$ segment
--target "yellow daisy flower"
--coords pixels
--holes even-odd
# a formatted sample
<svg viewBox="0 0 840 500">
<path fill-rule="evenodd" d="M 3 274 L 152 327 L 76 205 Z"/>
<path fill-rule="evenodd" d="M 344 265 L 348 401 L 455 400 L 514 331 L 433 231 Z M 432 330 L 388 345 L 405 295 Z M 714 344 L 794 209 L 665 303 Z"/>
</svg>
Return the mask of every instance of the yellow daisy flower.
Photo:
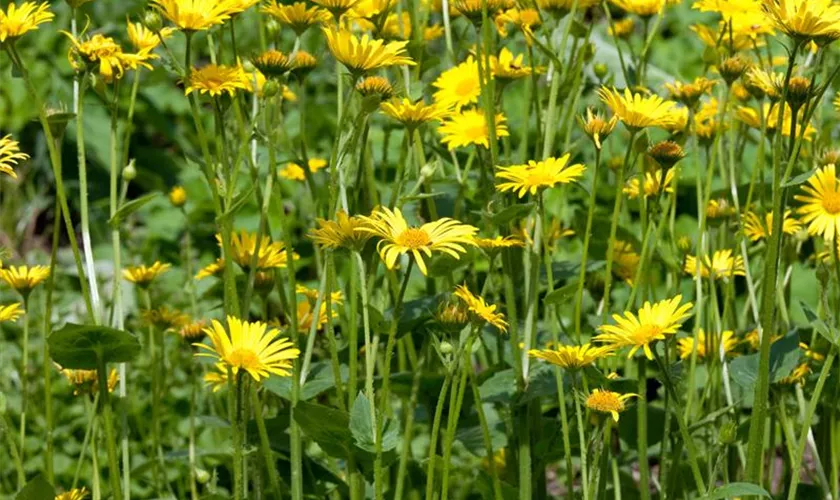
<svg viewBox="0 0 840 500">
<path fill-rule="evenodd" d="M 730 278 L 734 276 L 745 276 L 744 262 L 742 256 L 738 255 L 733 257 L 732 250 L 716 250 L 711 258 L 708 255 L 704 256 L 703 266 L 698 265 L 697 257 L 691 255 L 687 255 L 684 267 L 684 271 L 694 277 L 697 277 L 698 269 L 702 278 L 709 278 L 713 271 L 715 280 Z"/>
<path fill-rule="evenodd" d="M 364 97 L 374 97 L 379 99 L 380 101 L 390 99 L 395 93 L 391 84 L 388 79 L 380 76 L 369 76 L 362 79 L 356 86 L 356 90 Z"/>
<path fill-rule="evenodd" d="M 50 274 L 50 268 L 46 266 L 35 266 L 29 267 L 25 266 L 11 266 L 8 268 L 0 269 L 0 278 L 17 291 L 26 297 L 34 288 L 48 278 Z"/>
<path fill-rule="evenodd" d="M 539 12 L 535 9 L 529 8 L 521 8 L 515 7 L 504 11 L 498 14 L 495 18 L 495 24 L 500 36 L 504 37 L 508 36 L 507 26 L 511 24 L 524 34 L 526 42 L 530 44 L 533 37 L 533 29 L 540 26 L 542 23 Z"/>
<path fill-rule="evenodd" d="M 645 173 L 644 194 L 646 198 L 657 196 L 663 193 L 673 193 L 675 188 L 671 185 L 674 175 L 674 168 L 666 170 L 663 180 L 663 169 L 658 169 L 654 171 L 649 171 Z M 632 177 L 626 184 L 622 191 L 631 199 L 640 197 L 640 183 L 638 177 Z"/>
<path fill-rule="evenodd" d="M 516 56 L 506 48 L 502 48 L 498 56 L 491 56 L 489 64 L 491 75 L 502 84 L 530 76 L 535 72 L 538 74 L 544 73 L 544 67 L 533 67 L 524 65 L 524 55 L 520 54 Z"/>
<path fill-rule="evenodd" d="M 670 92 L 671 98 L 692 108 L 699 100 L 701 96 L 709 94 L 717 82 L 704 77 L 698 77 L 693 82 L 687 83 L 676 81 L 672 83 L 666 83 L 665 87 Z"/>
<path fill-rule="evenodd" d="M 613 247 L 613 268 L 611 272 L 631 286 L 633 285 L 641 259 L 640 255 L 636 252 L 631 244 L 625 241 L 620 240 L 616 240 Z"/>
<path fill-rule="evenodd" d="M 763 6 L 777 28 L 787 34 L 792 38 L 802 41 L 816 41 L 820 46 L 840 38 L 840 6 L 830 0 L 763 0 Z"/>
<path fill-rule="evenodd" d="M 247 91 L 251 89 L 251 79 L 246 73 L 241 66 L 228 66 L 222 65 L 210 64 L 199 69 L 193 68 L 190 74 L 189 83 L 185 89 L 185 96 L 195 92 L 202 94 L 208 93 L 212 98 L 227 93 L 231 96 L 235 95 L 236 90 L 245 90 Z"/>
<path fill-rule="evenodd" d="M 427 105 L 422 99 L 413 102 L 406 98 L 400 100 L 396 98 L 381 104 L 382 111 L 388 116 L 398 121 L 411 131 L 423 124 L 430 121 L 437 121 L 443 119 L 449 112 L 436 104 Z"/>
<path fill-rule="evenodd" d="M 0 305 L 0 322 L 13 321 L 17 320 L 25 311 L 21 307 L 21 303 L 14 303 L 6 305 Z"/>
<path fill-rule="evenodd" d="M 666 0 L 610 0 L 610 2 L 625 11 L 642 17 L 649 17 L 660 13 L 666 4 Z"/>
<path fill-rule="evenodd" d="M 263 235 L 260 242 L 256 263 L 256 269 L 261 270 L 276 268 L 286 268 L 288 261 L 288 253 L 283 242 L 272 242 L 268 235 Z M 250 269 L 253 255 L 257 250 L 257 233 L 249 233 L 242 229 L 239 233 L 231 233 L 232 260 L 245 270 Z M 222 245 L 222 237 L 217 233 L 216 238 L 220 248 Z M 293 252 L 293 259 L 298 260 L 300 256 Z"/>
<path fill-rule="evenodd" d="M 359 216 L 350 216 L 341 209 L 336 214 L 336 222 L 319 218 L 315 220 L 320 228 L 309 230 L 308 237 L 323 248 L 335 250 L 341 248 L 345 248 L 358 251 L 361 250 L 366 242 L 372 235 L 366 232 L 356 230 L 364 225 L 364 221 Z"/>
<path fill-rule="evenodd" d="M 609 413 L 615 422 L 619 422 L 619 414 L 626 409 L 626 401 L 633 397 L 638 397 L 638 395 L 633 393 L 621 394 L 611 391 L 599 389 L 594 389 L 586 399 L 585 406 L 591 410 L 602 413 Z"/>
<path fill-rule="evenodd" d="M 278 4 L 276 0 L 271 0 L 261 8 L 261 12 L 268 14 L 282 24 L 291 27 L 299 37 L 309 28 L 317 24 L 324 24 L 332 21 L 332 16 L 330 12 L 320 7 L 315 6 L 308 8 L 306 2 L 296 2 L 292 4 Z"/>
<path fill-rule="evenodd" d="M 722 342 L 725 357 L 730 357 L 734 355 L 739 342 L 732 331 L 727 330 L 723 332 L 719 339 L 717 335 L 711 335 L 712 357 L 719 357 L 720 342 Z M 687 359 L 691 357 L 695 343 L 695 337 L 687 337 L 678 339 L 677 344 L 679 355 L 681 359 Z M 697 339 L 696 346 L 698 359 L 705 359 L 707 354 L 707 337 L 706 333 L 702 328 L 697 333 Z"/>
<path fill-rule="evenodd" d="M 219 258 L 212 263 L 199 270 L 194 279 L 200 280 L 208 277 L 220 275 L 224 271 L 224 267 L 225 263 L 223 258 Z"/>
<path fill-rule="evenodd" d="M 588 343 L 579 346 L 575 345 L 559 345 L 551 349 L 538 350 L 534 349 L 528 351 L 529 356 L 543 360 L 568 370 L 577 370 L 591 365 L 596 361 L 612 354 L 612 347 L 608 346 L 595 347 Z"/>
<path fill-rule="evenodd" d="M 84 370 L 64 369 L 59 367 L 60 372 L 74 387 L 74 395 L 87 394 L 96 394 L 99 390 L 99 384 L 97 370 Z M 116 369 L 111 369 L 107 380 L 108 392 L 112 393 L 116 387 L 119 380 L 119 377 Z"/>
<path fill-rule="evenodd" d="M 754 212 L 750 211 L 743 214 L 743 229 L 744 233 L 751 241 L 756 242 L 761 240 L 770 236 L 772 232 L 773 222 L 773 213 L 769 212 L 762 218 Z M 789 235 L 795 234 L 803 228 L 802 223 L 791 216 L 792 210 L 786 210 L 783 219 L 783 233 Z"/>
<path fill-rule="evenodd" d="M 565 16 L 574 6 L 576 1 L 578 11 L 580 12 L 600 4 L 600 0 L 537 0 L 537 6 L 541 9 L 548 11 L 559 16 Z"/>
<path fill-rule="evenodd" d="M 170 37 L 175 32 L 175 28 L 166 27 L 162 28 L 158 33 L 156 33 L 144 26 L 143 23 L 135 23 L 127 22 L 127 33 L 132 46 L 140 53 L 148 53 L 155 49 L 161 42 L 161 38 L 166 39 Z"/>
<path fill-rule="evenodd" d="M 454 295 L 463 301 L 471 313 L 479 320 L 487 323 L 495 327 L 502 332 L 506 332 L 508 324 L 505 320 L 504 314 L 496 312 L 497 306 L 488 304 L 485 302 L 484 298 L 474 295 L 464 284 L 456 287 Z"/>
<path fill-rule="evenodd" d="M 78 58 L 84 62 L 88 68 L 98 67 L 99 73 L 106 82 L 111 82 L 115 79 L 119 79 L 123 77 L 126 69 L 136 69 L 141 66 L 152 70 L 152 65 L 145 61 L 158 57 L 146 51 L 135 54 L 125 53 L 113 38 L 97 34 L 87 39 L 83 40 L 74 37 L 69 33 L 62 31 L 70 40 L 73 46 L 68 55 L 71 65 L 78 71 L 86 69 L 77 65 Z"/>
<path fill-rule="evenodd" d="M 436 251 L 444 253 L 458 260 L 461 254 L 466 252 L 465 245 L 475 245 L 473 238 L 478 229 L 449 218 L 444 218 L 416 227 L 410 227 L 399 209 L 392 211 L 386 207 L 380 207 L 369 216 L 360 216 L 366 224 L 355 231 L 365 232 L 381 238 L 377 246 L 377 251 L 388 269 L 393 269 L 397 259 L 400 255 L 411 253 L 422 273 L 426 276 L 427 272 L 424 256 L 429 257 Z"/>
<path fill-rule="evenodd" d="M 626 38 L 633 34 L 635 27 L 635 22 L 633 17 L 626 17 L 625 18 L 613 22 L 613 23 L 608 29 L 608 34 L 611 36 L 615 36 L 619 38 Z"/>
<path fill-rule="evenodd" d="M 153 265 L 149 266 L 142 265 L 138 266 L 131 266 L 123 270 L 123 277 L 127 280 L 141 287 L 149 285 L 158 277 L 169 270 L 171 268 L 171 264 L 155 261 Z"/>
<path fill-rule="evenodd" d="M 290 161 L 278 174 L 283 178 L 298 181 L 305 181 L 306 177 L 303 168 L 298 164 Z M 307 163 L 309 170 L 313 174 L 327 167 L 328 163 L 326 159 L 320 158 L 310 158 Z"/>
<path fill-rule="evenodd" d="M 181 326 L 178 331 L 178 334 L 182 339 L 190 341 L 196 341 L 204 337 L 204 330 L 206 327 L 206 321 L 202 320 L 197 320 L 195 321 L 191 321 Z"/>
<path fill-rule="evenodd" d="M 492 17 L 497 12 L 504 8 L 505 4 L 504 0 L 455 0 L 450 4 L 455 10 L 469 19 L 474 23 L 480 22 L 482 17 L 483 7 L 486 4 L 488 15 Z"/>
<path fill-rule="evenodd" d="M 528 164 L 500 167 L 495 176 L 498 180 L 509 181 L 497 184 L 497 189 L 502 192 L 513 191 L 518 191 L 518 197 L 522 198 L 527 193 L 534 195 L 540 190 L 553 187 L 557 184 L 567 184 L 579 180 L 586 168 L 583 164 L 568 165 L 570 154 L 568 153 L 559 158 L 548 158 L 538 162 L 531 159 Z"/>
<path fill-rule="evenodd" d="M 433 86 L 437 89 L 433 96 L 434 100 L 441 108 L 459 110 L 465 106 L 477 103 L 481 88 L 478 69 L 478 64 L 474 57 L 469 56 L 465 61 L 456 66 L 445 71 L 434 81 Z"/>
<path fill-rule="evenodd" d="M 779 384 L 792 385 L 799 384 L 804 385 L 812 370 L 807 360 L 794 368 L 791 374 L 779 380 Z"/>
<path fill-rule="evenodd" d="M 607 120 L 599 114 L 593 113 L 591 108 L 587 108 L 586 117 L 580 117 L 579 121 L 583 127 L 584 131 L 592 140 L 596 148 L 600 150 L 602 147 L 602 140 L 605 140 L 613 131 L 618 121 L 618 117 L 614 116 Z"/>
<path fill-rule="evenodd" d="M 326 9 L 333 14 L 333 16 L 337 19 L 350 9 L 359 3 L 359 0 L 313 0 L 314 3 Z"/>
<path fill-rule="evenodd" d="M 615 325 L 603 325 L 598 329 L 602 332 L 592 340 L 616 348 L 631 347 L 628 358 L 633 356 L 637 350 L 643 349 L 648 359 L 653 359 L 653 354 L 649 345 L 655 341 L 665 339 L 667 335 L 675 334 L 684 321 L 690 317 L 693 304 L 689 302 L 681 305 L 682 296 L 678 295 L 672 299 L 663 300 L 653 304 L 646 302 L 638 312 L 638 316 L 627 310 L 623 315 L 613 314 Z"/>
<path fill-rule="evenodd" d="M 808 225 L 808 232 L 812 235 L 819 235 L 828 240 L 834 240 L 835 236 L 840 230 L 840 184 L 836 176 L 836 169 L 834 164 L 829 164 L 819 170 L 808 179 L 807 185 L 802 186 L 802 191 L 806 194 L 794 195 L 795 199 L 803 204 L 797 211 L 803 223 Z"/>
<path fill-rule="evenodd" d="M 493 238 L 482 238 L 478 237 L 474 238 L 476 245 L 483 250 L 494 250 L 510 248 L 522 248 L 525 246 L 525 242 L 519 238 L 514 236 L 497 236 Z"/>
<path fill-rule="evenodd" d="M 13 178 L 17 178 L 17 175 L 14 170 L 13 167 L 17 166 L 19 162 L 29 160 L 29 155 L 20 151 L 19 143 L 13 139 L 11 135 L 7 135 L 0 139 L 0 172 L 7 174 Z"/>
<path fill-rule="evenodd" d="M 231 316 L 227 316 L 227 328 L 217 320 L 212 320 L 212 327 L 204 330 L 213 345 L 201 343 L 193 344 L 204 351 L 195 354 L 215 359 L 224 366 L 225 370 L 229 367 L 235 376 L 240 370 L 244 370 L 258 383 L 272 374 L 280 376 L 291 376 L 292 361 L 298 358 L 300 351 L 286 338 L 278 339 L 278 329 L 267 329 L 267 324 L 260 322 L 247 322 Z"/>
<path fill-rule="evenodd" d="M 152 6 L 181 30 L 190 32 L 207 30 L 215 26 L 223 24 L 233 15 L 245 10 L 234 2 L 226 0 L 222 1 L 214 0 L 152 0 Z"/>
<path fill-rule="evenodd" d="M 664 100 L 659 96 L 653 95 L 645 97 L 638 93 L 634 94 L 629 89 L 625 89 L 623 94 L 614 88 L 610 89 L 605 87 L 600 89 L 598 93 L 601 99 L 624 124 L 630 129 L 639 129 L 649 127 L 665 127 L 675 124 L 678 119 L 676 113 L 675 103 Z"/>
<path fill-rule="evenodd" d="M 292 69 L 293 65 L 293 61 L 290 57 L 283 53 L 274 49 L 270 49 L 262 53 L 251 59 L 252 63 L 260 72 L 269 77 L 281 76 Z"/>
<path fill-rule="evenodd" d="M 760 338 L 758 330 L 754 329 L 745 335 L 744 341 L 748 343 L 751 348 L 756 351 L 760 349 Z M 783 337 L 781 334 L 776 334 L 771 336 L 770 341 L 771 345 Z"/>
<path fill-rule="evenodd" d="M 78 488 L 59 494 L 55 496 L 55 500 L 83 500 L 88 497 L 88 493 L 87 489 L 83 487 L 84 488 Z"/>
<path fill-rule="evenodd" d="M 359 39 L 348 30 L 337 30 L 333 28 L 323 28 L 329 49 L 333 56 L 352 73 L 357 75 L 390 66 L 401 65 L 413 66 L 416 64 L 406 52 L 407 41 L 397 41 L 387 42 L 364 35 Z"/>
<path fill-rule="evenodd" d="M 438 131 L 443 137 L 441 142 L 447 145 L 449 150 L 472 145 L 490 148 L 489 133 L 484 113 L 475 109 L 471 109 L 450 115 L 444 120 Z M 505 137 L 509 135 L 504 115 L 500 113 L 495 116 L 496 127 L 495 131 L 497 138 Z"/>
<path fill-rule="evenodd" d="M 142 310 L 141 315 L 143 320 L 146 324 L 164 331 L 174 329 L 178 329 L 189 323 L 190 317 L 186 314 L 178 310 L 170 309 L 166 306 L 162 306 L 157 308 L 149 310 Z"/>
<path fill-rule="evenodd" d="M 38 29 L 39 25 L 50 21 L 54 18 L 54 14 L 49 11 L 49 2 L 43 2 L 39 4 L 35 2 L 24 2 L 18 5 L 12 1 L 8 5 L 7 9 L 4 11 L 0 7 L 0 43 L 6 42 L 6 40 L 14 40 L 22 36 L 28 32 Z"/>
</svg>

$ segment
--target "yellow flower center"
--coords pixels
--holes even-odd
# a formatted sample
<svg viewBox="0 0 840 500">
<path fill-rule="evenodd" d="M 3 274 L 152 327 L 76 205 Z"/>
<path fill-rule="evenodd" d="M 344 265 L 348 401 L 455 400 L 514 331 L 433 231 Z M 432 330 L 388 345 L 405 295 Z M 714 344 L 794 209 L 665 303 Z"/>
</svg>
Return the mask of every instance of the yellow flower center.
<svg viewBox="0 0 840 500">
<path fill-rule="evenodd" d="M 840 192 L 832 190 L 833 191 L 826 191 L 823 196 L 822 205 L 823 207 L 829 214 L 834 215 L 840 213 Z"/>
<path fill-rule="evenodd" d="M 236 349 L 228 355 L 227 360 L 226 360 L 230 365 L 239 367 L 245 369 L 254 369 L 260 366 L 260 361 L 258 355 L 253 351 L 249 349 Z"/>
<path fill-rule="evenodd" d="M 661 334 L 662 329 L 657 325 L 642 325 L 635 331 L 635 338 L 637 342 L 641 343 L 645 343 L 649 342 Z"/>
<path fill-rule="evenodd" d="M 456 94 L 460 96 L 465 97 L 471 95 L 474 91 L 477 83 L 474 79 L 470 78 L 465 78 L 459 82 L 455 90 Z"/>
<path fill-rule="evenodd" d="M 601 412 L 620 412 L 624 410 L 624 403 L 619 398 L 617 394 L 609 391 L 599 391 L 591 393 L 586 402 L 586 406 L 591 409 Z"/>
<path fill-rule="evenodd" d="M 427 246 L 430 242 L 429 235 L 424 230 L 415 228 L 410 228 L 405 230 L 396 238 L 396 242 L 398 245 L 406 247 L 413 250 Z"/>
<path fill-rule="evenodd" d="M 524 184 L 531 186 L 538 186 L 551 185 L 553 182 L 553 177 L 546 172 L 542 171 L 536 171 L 528 174 L 525 180 Z"/>
</svg>

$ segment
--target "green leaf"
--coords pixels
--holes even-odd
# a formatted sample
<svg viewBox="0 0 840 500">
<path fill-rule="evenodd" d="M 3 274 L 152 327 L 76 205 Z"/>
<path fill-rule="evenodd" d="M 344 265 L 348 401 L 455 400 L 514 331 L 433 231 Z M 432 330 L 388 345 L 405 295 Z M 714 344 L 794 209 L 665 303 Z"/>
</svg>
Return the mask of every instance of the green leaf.
<svg viewBox="0 0 840 500">
<path fill-rule="evenodd" d="M 495 213 L 487 212 L 482 213 L 490 225 L 501 227 L 505 226 L 511 222 L 521 219 L 529 215 L 532 211 L 534 207 L 534 203 L 526 203 L 522 204 L 514 204 Z"/>
<path fill-rule="evenodd" d="M 128 332 L 103 326 L 91 325 L 81 325 L 69 323 L 62 328 L 52 333 L 48 339 L 50 355 L 53 360 L 64 368 L 90 370 L 97 369 L 99 360 L 105 363 L 119 363 L 132 361 L 140 351 L 141 345 L 136 336 Z"/>
<path fill-rule="evenodd" d="M 147 204 L 160 195 L 158 192 L 152 192 L 133 200 L 123 204 L 109 220 L 108 222 L 112 228 L 116 229 L 119 225 L 121 221 Z"/>
<path fill-rule="evenodd" d="M 794 331 L 772 344 L 770 350 L 770 382 L 777 382 L 790 374 L 800 360 L 800 350 L 798 346 L 798 334 Z M 730 364 L 730 375 L 733 381 L 748 391 L 754 390 L 759 370 L 759 353 L 734 358 Z"/>
<path fill-rule="evenodd" d="M 247 202 L 253 199 L 253 194 L 256 188 L 256 184 L 253 184 L 248 190 L 237 197 L 228 209 L 222 214 L 218 218 L 220 222 L 227 220 L 237 213 Z"/>
<path fill-rule="evenodd" d="M 758 496 L 768 498 L 773 498 L 765 489 L 755 484 L 740 482 L 735 482 L 715 489 L 706 496 L 703 500 L 716 500 L 737 497 L 747 497 Z"/>
<path fill-rule="evenodd" d="M 496 373 L 486 380 L 479 388 L 479 393 L 483 402 L 491 402 L 510 403 L 516 393 L 516 383 L 513 369 L 508 369 Z"/>
<path fill-rule="evenodd" d="M 575 281 L 566 285 L 547 294 L 543 300 L 545 305 L 560 304 L 573 297 L 577 289 L 578 283 L 579 282 Z"/>
<path fill-rule="evenodd" d="M 293 411 L 294 418 L 306 435 L 312 439 L 329 455 L 335 458 L 346 459 L 349 455 L 352 446 L 351 437 L 347 431 L 349 424 L 349 415 L 344 411 L 322 405 L 302 401 L 297 403 Z"/>
<path fill-rule="evenodd" d="M 38 476 L 28 482 L 15 497 L 15 500 L 53 500 L 56 495 L 55 488 L 41 476 Z"/>
<path fill-rule="evenodd" d="M 796 186 L 805 182 L 815 173 L 817 169 L 813 169 L 798 175 L 793 178 L 782 184 L 782 187 L 785 188 Z"/>
<path fill-rule="evenodd" d="M 376 453 L 374 430 L 371 425 L 371 412 L 370 403 L 366 396 L 360 391 L 351 410 L 349 426 L 352 435 L 356 446 L 368 452 L 372 453 Z M 385 453 L 395 449 L 399 441 L 399 425 L 395 419 L 387 418 L 384 424 L 382 440 L 382 448 Z"/>
<path fill-rule="evenodd" d="M 800 300 L 800 305 L 806 318 L 816 331 L 829 341 L 831 344 L 838 345 L 838 340 L 836 331 L 834 331 L 821 319 L 817 315 L 804 301 Z"/>
</svg>

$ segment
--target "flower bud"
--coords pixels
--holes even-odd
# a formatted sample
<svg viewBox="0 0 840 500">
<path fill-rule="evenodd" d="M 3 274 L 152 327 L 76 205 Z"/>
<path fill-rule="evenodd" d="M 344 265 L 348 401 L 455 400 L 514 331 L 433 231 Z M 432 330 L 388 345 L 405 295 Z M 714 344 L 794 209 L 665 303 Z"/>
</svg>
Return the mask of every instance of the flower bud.
<svg viewBox="0 0 840 500">
<path fill-rule="evenodd" d="M 594 65 L 593 70 L 596 76 L 600 79 L 604 79 L 608 74 L 608 66 L 602 63 L 598 63 Z"/>
<path fill-rule="evenodd" d="M 206 484 L 210 480 L 211 476 L 209 472 L 204 469 L 196 467 L 194 471 L 196 480 L 199 484 Z"/>
<path fill-rule="evenodd" d="M 133 158 L 123 169 L 122 173 L 122 177 L 124 181 L 129 182 L 135 179 L 137 175 L 137 171 L 135 165 L 135 161 Z"/>
<path fill-rule="evenodd" d="M 453 345 L 449 342 L 448 341 L 444 341 L 440 343 L 440 352 L 445 355 L 451 354 L 452 353 L 454 349 Z"/>
<path fill-rule="evenodd" d="M 161 30 L 163 25 L 162 20 L 160 15 L 157 11 L 153 10 L 148 10 L 144 13 L 143 20 L 143 25 L 151 31 L 157 33 Z"/>
<path fill-rule="evenodd" d="M 275 96 L 282 90 L 281 86 L 277 81 L 273 79 L 269 79 L 264 83 L 262 90 L 262 95 L 266 98 L 270 98 Z"/>
<path fill-rule="evenodd" d="M 718 436 L 718 441 L 723 445 L 731 445 L 735 443 L 737 439 L 737 423 L 730 421 L 726 421 L 720 428 Z"/>
<path fill-rule="evenodd" d="M 169 199 L 172 205 L 176 207 L 180 207 L 184 206 L 187 200 L 187 195 L 185 189 L 181 186 L 174 186 L 169 193 Z"/>
</svg>

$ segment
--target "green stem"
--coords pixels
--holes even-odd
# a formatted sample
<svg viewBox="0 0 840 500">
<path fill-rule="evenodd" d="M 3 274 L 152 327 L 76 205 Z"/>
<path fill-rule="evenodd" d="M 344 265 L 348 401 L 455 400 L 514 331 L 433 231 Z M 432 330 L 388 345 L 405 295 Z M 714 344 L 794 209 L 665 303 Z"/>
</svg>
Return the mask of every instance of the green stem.
<svg viewBox="0 0 840 500">
<path fill-rule="evenodd" d="M 233 498 L 236 500 L 241 500 L 245 497 L 244 488 L 243 465 L 243 450 L 244 446 L 243 433 L 242 410 L 243 406 L 242 395 L 242 372 L 234 375 L 232 371 L 228 366 L 228 388 L 229 392 L 228 399 L 228 403 L 233 407 L 229 410 L 233 417 L 231 421 L 233 452 Z"/>
<path fill-rule="evenodd" d="M 0 434 L 4 435 L 9 452 L 12 458 L 17 475 L 17 491 L 21 490 L 25 484 L 26 480 L 22 459 L 13 435 L 12 428 L 8 415 L 4 412 L 0 420 Z"/>
<path fill-rule="evenodd" d="M 589 491 L 588 456 L 588 443 L 586 439 L 583 414 L 579 397 L 573 396 L 577 423 L 578 432 L 580 457 L 581 477 L 581 487 L 582 495 L 584 500 L 589 500 L 590 496 Z M 576 372 L 573 378 L 575 389 L 579 389 L 577 385 L 578 379 Z"/>
<path fill-rule="evenodd" d="M 413 377 L 411 393 L 408 405 L 404 412 L 406 419 L 403 435 L 399 461 L 398 470 L 394 492 L 394 499 L 403 498 L 403 491 L 407 473 L 408 459 L 411 452 L 411 444 L 413 433 L 414 419 L 415 411 L 417 404 L 419 390 L 425 364 L 425 356 L 419 360 Z"/>
<path fill-rule="evenodd" d="M 431 431 L 426 473 L 426 490 L 425 499 L 434 499 L 434 486 L 435 468 L 437 443 L 440 430 L 440 424 L 444 403 L 448 389 L 452 379 L 452 375 L 448 370 L 444 379 L 443 385 L 440 391 L 435 409 Z"/>
<path fill-rule="evenodd" d="M 23 323 L 22 354 L 22 361 L 20 374 L 21 384 L 21 412 L 19 426 L 19 450 L 21 462 L 25 462 L 26 456 L 25 440 L 26 430 L 27 410 L 29 395 L 28 388 L 29 327 L 29 304 L 28 295 L 25 295 L 23 300 L 25 312 L 22 319 Z"/>
<path fill-rule="evenodd" d="M 257 391 L 256 384 L 251 384 L 251 404 L 257 425 L 260 442 L 260 447 L 268 474 L 271 486 L 277 499 L 282 497 L 282 491 L 278 474 L 272 452 L 262 412 L 262 406 Z"/>
<path fill-rule="evenodd" d="M 119 500 L 123 499 L 120 482 L 120 475 L 113 421 L 113 414 L 110 401 L 110 396 L 108 384 L 108 380 L 107 367 L 105 361 L 99 356 L 97 373 L 98 377 L 100 400 L 100 408 L 104 421 L 106 443 L 109 466 L 109 477 L 111 488 L 111 495 L 115 500 Z"/>
<path fill-rule="evenodd" d="M 453 390 L 454 400 L 450 399 L 449 417 L 445 435 L 444 446 L 441 494 L 441 500 L 447 500 L 449 493 L 449 479 L 451 463 L 452 448 L 454 441 L 460 415 L 460 411 L 464 398 L 467 381 L 468 371 L 471 371 L 470 360 L 474 335 L 472 333 L 466 343 L 463 354 L 463 358 L 460 363 L 461 377 L 457 384 L 457 393 Z"/>
<path fill-rule="evenodd" d="M 649 481 L 650 471 L 648 459 L 648 421 L 646 392 L 647 392 L 646 358 L 643 356 L 638 360 L 637 391 L 638 396 L 637 409 L 637 443 L 638 447 L 639 483 L 640 499 L 647 500 L 650 498 L 650 492 Z M 617 484 L 614 487 L 619 488 Z"/>
<path fill-rule="evenodd" d="M 494 500 L 503 500 L 502 488 L 494 458 L 495 454 L 493 447 L 490 431 L 483 407 L 477 382 L 477 375 L 471 365 L 468 369 L 469 381 L 473 395 L 475 408 L 479 419 L 490 474 L 492 482 Z M 565 438 L 568 442 L 568 429 L 565 425 L 566 431 Z"/>
<path fill-rule="evenodd" d="M 44 317 L 43 360 L 45 423 L 46 427 L 44 465 L 48 481 L 52 484 L 55 482 L 53 460 L 54 426 L 52 404 L 53 396 L 51 386 L 53 371 L 52 361 L 49 352 L 48 339 L 52 331 L 52 300 L 55 287 L 55 272 L 57 264 L 57 254 L 60 241 L 61 220 L 58 216 L 60 206 L 57 199 L 54 210 L 55 218 L 53 227 L 52 244 L 50 262 L 50 274 L 45 286 L 46 290 Z"/>
<path fill-rule="evenodd" d="M 593 176 L 587 213 L 586 227 L 584 235 L 584 239 L 577 286 L 575 297 L 574 314 L 575 336 L 576 342 L 581 343 L 582 305 L 588 259 L 589 249 L 592 233 L 592 228 L 597 200 L 598 177 L 601 158 L 601 149 L 596 147 L 595 156 L 595 166 L 593 172 Z"/>
</svg>

